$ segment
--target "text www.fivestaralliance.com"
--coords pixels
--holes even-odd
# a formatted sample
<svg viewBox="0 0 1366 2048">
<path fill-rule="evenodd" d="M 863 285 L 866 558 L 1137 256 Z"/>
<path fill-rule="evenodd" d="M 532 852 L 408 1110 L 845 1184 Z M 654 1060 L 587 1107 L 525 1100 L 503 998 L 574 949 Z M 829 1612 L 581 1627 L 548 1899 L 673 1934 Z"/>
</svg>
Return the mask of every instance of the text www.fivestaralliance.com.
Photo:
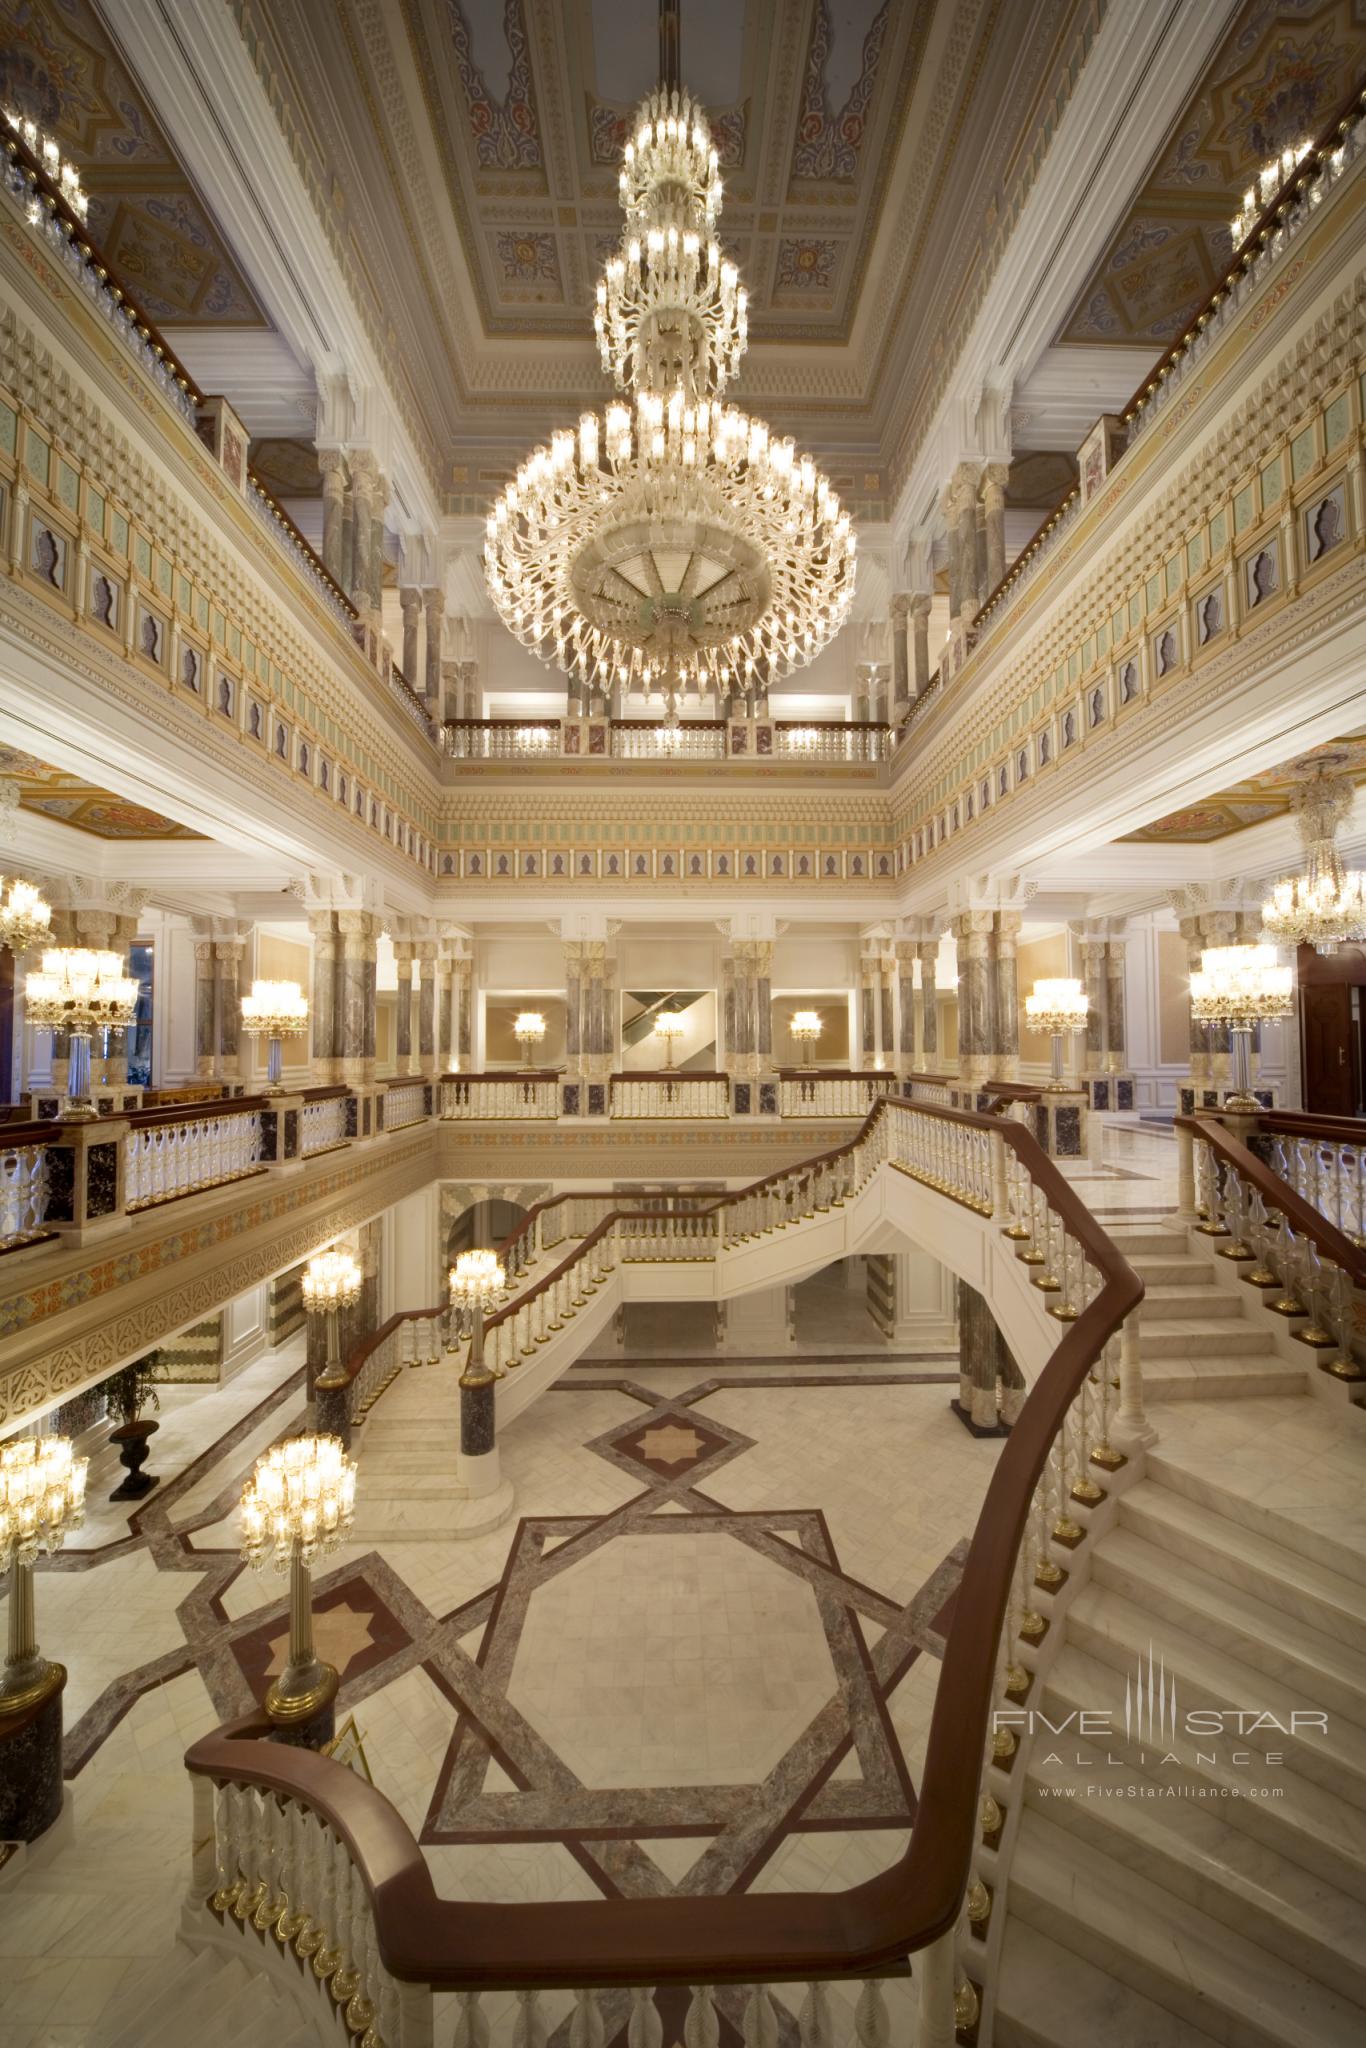
<svg viewBox="0 0 1366 2048">
<path fill-rule="evenodd" d="M 1230 1798 L 1273 1799 L 1283 1796 L 1283 1788 L 1236 1787 L 1232 1786 L 1137 1785 L 1127 1784 L 1112 1786 L 1089 1784 L 1080 1789 L 1074 1786 L 1050 1786 L 1039 1784 L 1036 1791 L 1041 1799 L 1074 1799 L 1078 1797 L 1095 1797 L 1105 1799 L 1188 1799 L 1197 1800 Z"/>
</svg>

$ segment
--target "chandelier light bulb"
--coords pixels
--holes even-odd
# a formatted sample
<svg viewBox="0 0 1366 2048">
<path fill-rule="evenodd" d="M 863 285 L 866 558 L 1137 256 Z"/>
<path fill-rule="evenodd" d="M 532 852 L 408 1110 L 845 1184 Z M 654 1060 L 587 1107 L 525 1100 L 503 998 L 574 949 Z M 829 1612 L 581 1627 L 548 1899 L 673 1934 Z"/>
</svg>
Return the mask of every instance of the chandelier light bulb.
<svg viewBox="0 0 1366 2048">
<path fill-rule="evenodd" d="M 1064 1089 L 1063 1066 L 1063 1048 L 1065 1035 L 1085 1028 L 1089 1009 L 1088 999 L 1081 983 L 1076 978 L 1044 978 L 1034 984 L 1025 1002 L 1026 1018 L 1032 1030 L 1049 1035 L 1051 1040 L 1051 1070 L 1048 1088 L 1055 1093 Z"/>
<path fill-rule="evenodd" d="M 1233 1092 L 1225 1099 L 1225 1107 L 1251 1114 L 1261 1107 L 1250 1089 L 1250 1041 L 1253 1030 L 1260 1024 L 1291 1016 L 1294 1006 L 1294 969 L 1279 963 L 1273 945 L 1239 945 L 1202 951 L 1200 969 L 1190 976 L 1191 1014 L 1198 1022 L 1229 1027 L 1233 1060 Z"/>
<path fill-rule="evenodd" d="M 66 1535 L 83 1521 L 88 1459 L 74 1457 L 71 1441 L 62 1437 L 39 1438 L 22 1438 L 0 1447 L 0 1563 L 31 1564 L 39 1553 L 59 1550 Z"/>
<path fill-rule="evenodd" d="M 309 1312 L 322 1312 L 353 1306 L 359 1299 L 363 1284 L 361 1268 L 352 1254 L 343 1250 L 329 1250 L 315 1255 L 308 1263 L 302 1276 L 301 1287 L 304 1306 Z"/>
<path fill-rule="evenodd" d="M 267 1093 L 279 1093 L 281 1089 L 282 1063 L 282 1040 L 302 1036 L 308 1030 L 309 1004 L 297 982 L 255 979 L 249 995 L 240 998 L 241 1028 L 250 1036 L 267 1038 Z"/>
<path fill-rule="evenodd" d="M 258 1569 L 270 1561 L 281 1571 L 297 1558 L 307 1565 L 338 1546 L 353 1519 L 357 1471 L 339 1437 L 328 1435 L 302 1435 L 275 1446 L 258 1461 L 241 1498 L 242 1548 L 245 1559 Z"/>
<path fill-rule="evenodd" d="M 460 1253 L 448 1276 L 449 1297 L 452 1308 L 460 1309 L 487 1308 L 497 1298 L 505 1284 L 505 1271 L 494 1252 L 485 1248 Z"/>
<path fill-rule="evenodd" d="M 7 888 L 0 877 L 0 944 L 18 956 L 38 945 L 50 936 L 52 911 L 35 886 L 20 879 L 10 881 Z"/>
</svg>

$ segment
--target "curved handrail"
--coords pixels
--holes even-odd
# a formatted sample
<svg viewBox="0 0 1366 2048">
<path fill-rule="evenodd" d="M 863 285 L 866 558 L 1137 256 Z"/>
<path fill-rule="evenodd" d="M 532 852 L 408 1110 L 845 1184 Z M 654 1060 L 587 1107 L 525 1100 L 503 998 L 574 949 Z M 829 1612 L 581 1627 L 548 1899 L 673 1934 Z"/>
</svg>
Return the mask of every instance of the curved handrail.
<svg viewBox="0 0 1366 2048">
<path fill-rule="evenodd" d="M 1302 1111 L 1278 1110 L 1257 1112 L 1258 1129 L 1311 1138 L 1318 1136 L 1334 1142 L 1366 1145 L 1366 1118 L 1334 1116 Z"/>
<path fill-rule="evenodd" d="M 496 1904 L 438 1899 L 426 1861 L 402 1818 L 375 1789 L 306 1751 L 241 1739 L 262 1732 L 259 1717 L 201 1739 L 186 1756 L 187 1769 L 210 1780 L 246 1782 L 301 1801 L 323 1815 L 344 1842 L 371 1902 L 379 1954 L 394 1978 L 443 1990 L 796 1981 L 876 1973 L 948 1932 L 956 1922 L 973 1856 L 981 1759 L 985 1748 L 999 1643 L 1017 1557 L 1035 1493 L 1066 1415 L 1107 1344 L 1144 1295 L 1141 1281 L 1027 1129 L 974 1113 L 923 1107 L 915 1112 L 985 1130 L 1022 1155 L 1030 1175 L 1103 1277 L 1100 1290 L 1066 1331 L 1026 1401 L 992 1474 L 966 1561 L 935 1697 L 918 1806 L 907 1848 L 894 1866 L 843 1894 L 794 1893 Z M 862 1141 L 889 1106 L 879 1103 L 852 1144 Z"/>
<path fill-rule="evenodd" d="M 1280 1211 L 1299 1235 L 1310 1240 L 1331 1263 L 1341 1269 L 1357 1288 L 1366 1286 L 1366 1252 L 1361 1249 L 1213 1117 L 1199 1115 L 1175 1118 L 1176 1127 L 1199 1137 L 1247 1183 L 1255 1187 L 1264 1201 Z"/>
</svg>

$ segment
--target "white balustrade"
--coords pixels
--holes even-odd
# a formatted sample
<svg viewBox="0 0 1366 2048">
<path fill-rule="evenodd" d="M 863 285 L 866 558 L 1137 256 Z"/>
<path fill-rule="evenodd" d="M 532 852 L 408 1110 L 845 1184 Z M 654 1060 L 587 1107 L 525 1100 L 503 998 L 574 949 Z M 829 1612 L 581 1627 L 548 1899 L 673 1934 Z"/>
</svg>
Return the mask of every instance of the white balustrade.
<svg viewBox="0 0 1366 2048">
<path fill-rule="evenodd" d="M 1312 1133 L 1270 1129 L 1259 1134 L 1259 1144 L 1272 1171 L 1359 1246 L 1366 1246 L 1366 1137 L 1359 1141 Z"/>
<path fill-rule="evenodd" d="M 727 729 L 724 721 L 687 719 L 671 725 L 664 721 L 613 721 L 611 728 L 611 751 L 614 758 L 656 760 L 725 759 L 727 746 Z"/>
<path fill-rule="evenodd" d="M 895 1076 L 889 1074 L 823 1075 L 813 1070 L 810 1074 L 785 1076 L 779 1081 L 779 1112 L 784 1118 L 811 1116 L 824 1117 L 864 1117 L 879 1095 L 895 1090 L 898 1085 Z"/>
<path fill-rule="evenodd" d="M 301 1150 L 304 1157 L 333 1149 L 347 1142 L 347 1096 L 337 1096 L 304 1103 L 302 1119 Z"/>
<path fill-rule="evenodd" d="M 611 1084 L 611 1114 L 613 1118 L 659 1120 L 677 1118 L 726 1118 L 729 1113 L 729 1082 L 724 1075 L 691 1076 L 666 1074 L 655 1076 L 613 1076 Z"/>
<path fill-rule="evenodd" d="M 556 720 L 528 721 L 506 720 L 457 720 L 447 722 L 442 729 L 443 751 L 451 758 L 468 760 L 499 759 L 529 760 L 558 757 L 560 752 L 560 722 Z"/>
<path fill-rule="evenodd" d="M 557 1077 L 511 1074 L 505 1076 L 491 1075 L 450 1077 L 441 1083 L 441 1119 L 461 1121 L 555 1119 L 559 1112 L 559 1083 Z"/>
<path fill-rule="evenodd" d="M 886 758 L 892 750 L 893 736 L 890 726 L 877 723 L 804 723 L 779 721 L 775 728 L 775 749 L 779 757 L 829 763 L 872 763 Z"/>
<path fill-rule="evenodd" d="M 261 1163 L 261 1123 L 258 1109 L 235 1109 L 229 1112 L 176 1118 L 163 1123 L 133 1125 L 125 1139 L 126 1181 L 125 1207 L 128 1212 L 172 1199 L 257 1172 Z"/>
<path fill-rule="evenodd" d="M 46 1219 L 49 1189 L 48 1174 L 48 1146 L 41 1142 L 14 1145 L 0 1150 L 0 1244 L 12 1244 L 42 1233 Z"/>
<path fill-rule="evenodd" d="M 424 1121 L 427 1115 L 425 1087 L 421 1081 L 412 1081 L 389 1087 L 385 1098 L 384 1125 L 385 1131 L 395 1131 Z"/>
</svg>

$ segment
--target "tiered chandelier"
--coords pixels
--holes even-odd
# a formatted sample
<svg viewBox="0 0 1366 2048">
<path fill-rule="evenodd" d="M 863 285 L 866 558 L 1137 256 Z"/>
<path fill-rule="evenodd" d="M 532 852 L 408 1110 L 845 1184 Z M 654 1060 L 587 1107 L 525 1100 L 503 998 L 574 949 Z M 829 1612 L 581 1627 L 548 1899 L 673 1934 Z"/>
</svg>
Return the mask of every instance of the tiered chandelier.
<svg viewBox="0 0 1366 2048">
<path fill-rule="evenodd" d="M 746 293 L 714 235 L 722 191 L 711 134 L 701 107 L 681 90 L 662 87 L 642 102 L 620 176 L 623 238 L 598 287 L 594 321 L 601 361 L 623 396 L 536 447 L 498 499 L 486 523 L 485 564 L 489 594 L 521 644 L 588 690 L 605 694 L 614 685 L 662 696 L 672 719 L 682 695 L 763 696 L 778 679 L 813 660 L 844 623 L 854 592 L 856 540 L 849 515 L 812 458 L 722 397 L 747 347 Z"/>
<path fill-rule="evenodd" d="M 1321 774 L 1297 792 L 1296 805 L 1299 829 L 1306 856 L 1306 870 L 1276 884 L 1261 913 L 1266 937 L 1280 946 L 1312 945 L 1321 954 L 1333 955 L 1340 944 L 1366 944 L 1366 875 L 1345 869 L 1336 846 L 1336 828 L 1352 807 L 1355 791 L 1349 778 Z"/>
</svg>

